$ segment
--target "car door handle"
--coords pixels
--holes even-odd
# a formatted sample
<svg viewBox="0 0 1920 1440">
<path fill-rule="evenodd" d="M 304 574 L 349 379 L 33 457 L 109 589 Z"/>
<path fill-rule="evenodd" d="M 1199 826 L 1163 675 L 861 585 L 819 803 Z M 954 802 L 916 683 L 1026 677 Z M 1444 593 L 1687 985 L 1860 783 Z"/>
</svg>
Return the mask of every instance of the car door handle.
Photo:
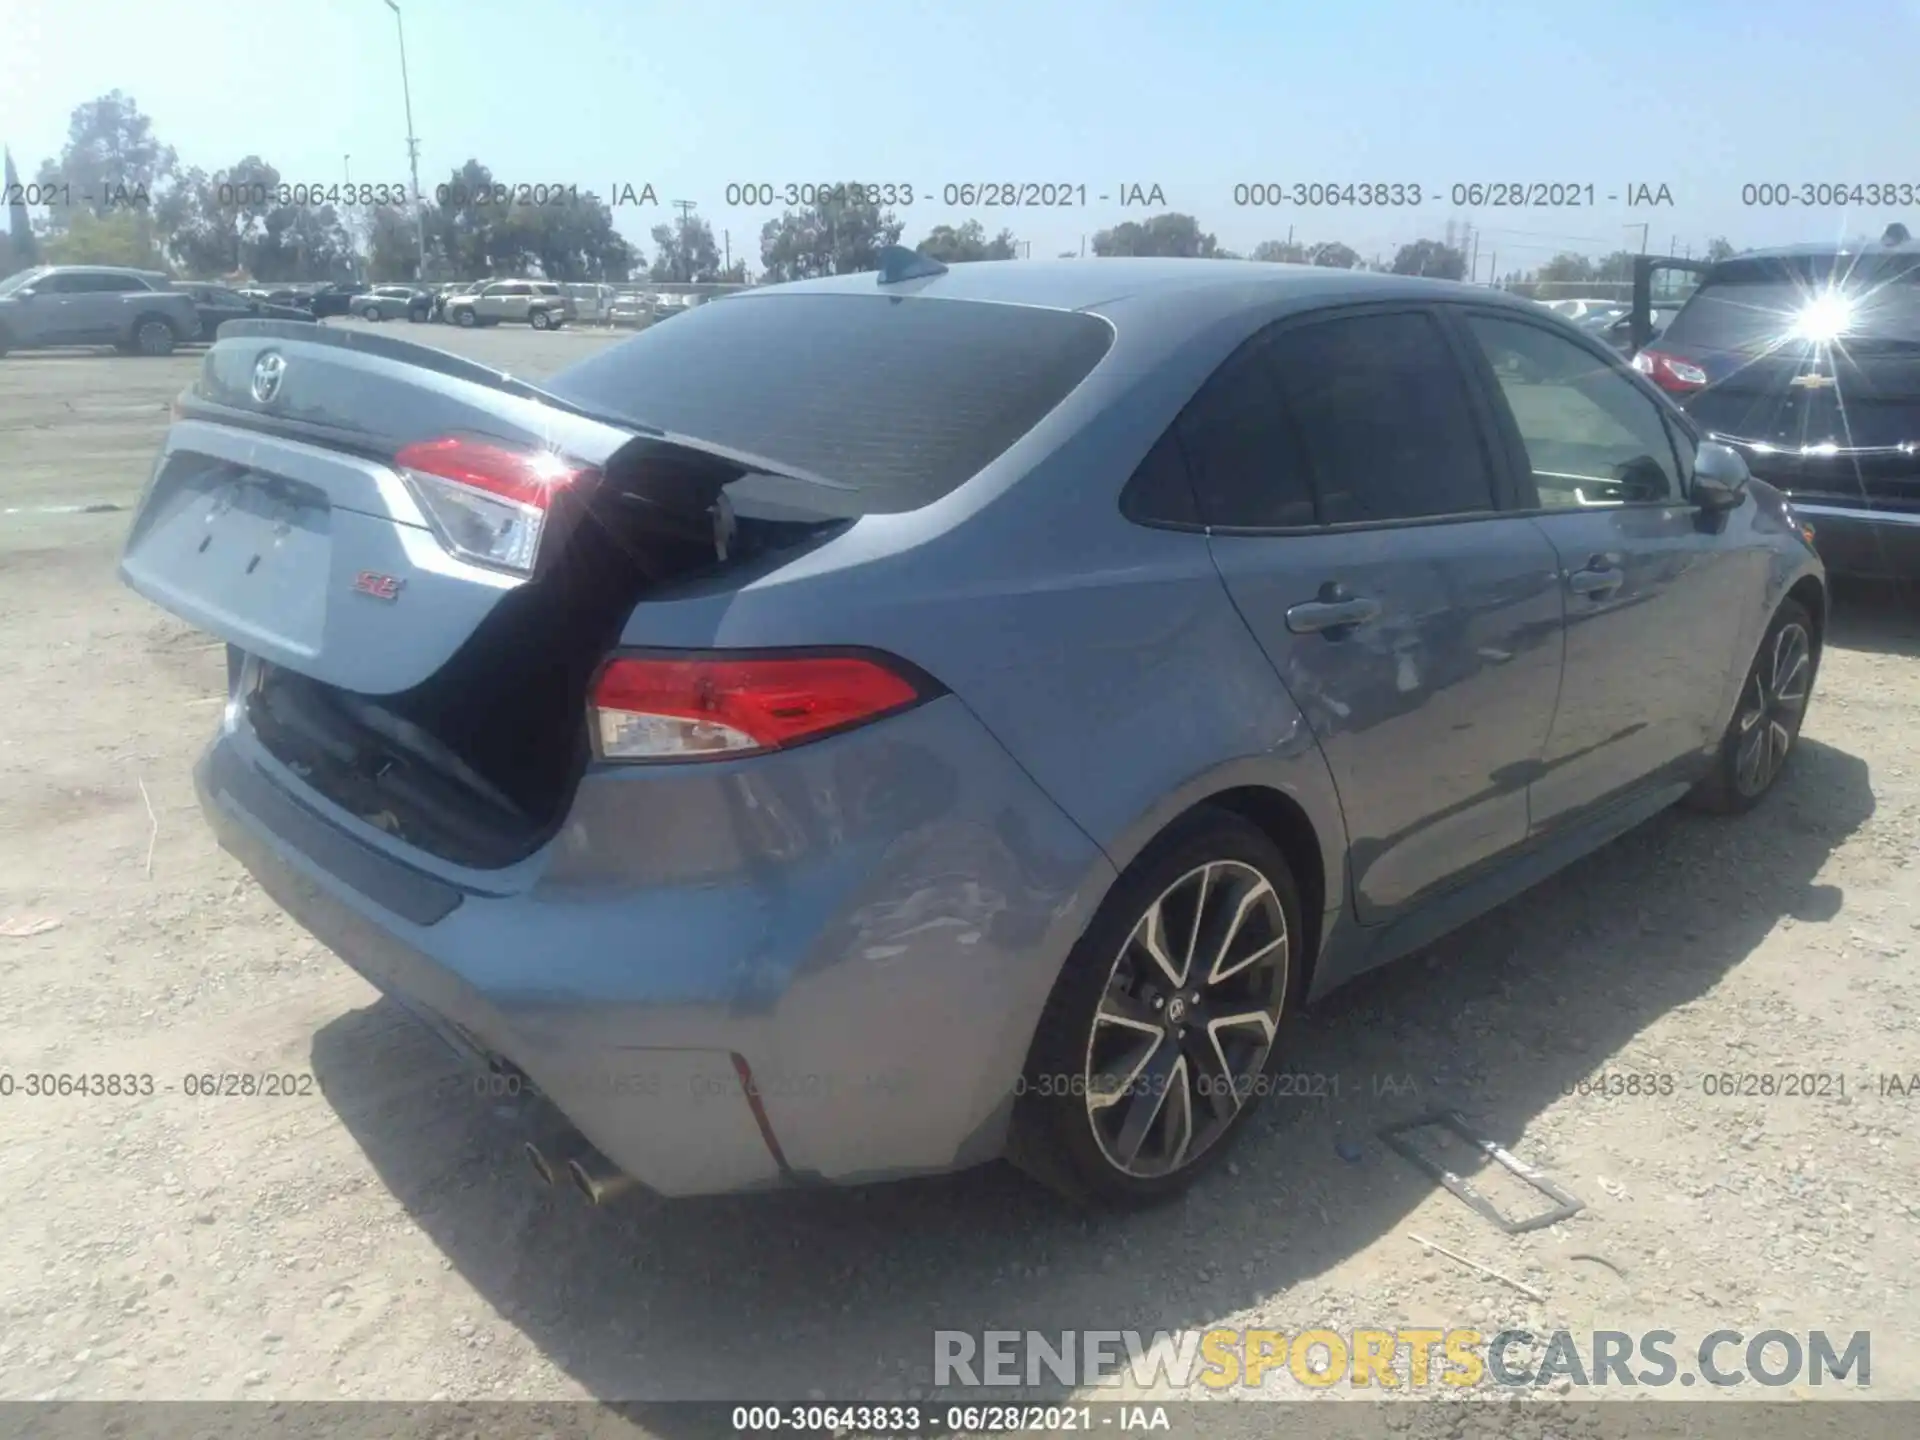
<svg viewBox="0 0 1920 1440">
<path fill-rule="evenodd" d="M 1571 573 L 1568 578 L 1569 588 L 1577 595 L 1597 598 L 1620 588 L 1624 581 L 1624 571 L 1617 567 L 1607 566 L 1591 566 Z"/>
<path fill-rule="evenodd" d="M 1298 634 L 1321 633 L 1366 624 L 1377 618 L 1381 612 L 1381 603 L 1366 596 L 1308 602 L 1294 605 L 1286 611 L 1286 622 L 1289 630 Z"/>
</svg>

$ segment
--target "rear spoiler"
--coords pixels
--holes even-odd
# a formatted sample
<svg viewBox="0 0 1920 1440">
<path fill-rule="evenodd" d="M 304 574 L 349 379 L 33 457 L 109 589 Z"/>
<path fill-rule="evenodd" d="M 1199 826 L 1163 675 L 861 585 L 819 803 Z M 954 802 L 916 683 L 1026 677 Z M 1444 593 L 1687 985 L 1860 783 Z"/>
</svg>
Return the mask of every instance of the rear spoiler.
<svg viewBox="0 0 1920 1440">
<path fill-rule="evenodd" d="M 583 406 L 510 374 L 427 345 L 373 333 L 271 319 L 243 319 L 222 326 L 222 338 L 282 339 L 306 346 L 323 345 L 361 352 L 497 391 L 631 434 L 617 453 L 631 462 L 652 455 L 702 461 L 673 476 L 656 471 L 647 490 L 627 490 L 624 498 L 655 511 L 655 524 L 683 533 L 712 524 L 715 542 L 724 559 L 734 524 L 734 507 L 724 491 L 738 481 L 750 481 L 741 497 L 750 513 L 768 503 L 777 510 L 795 503 L 794 486 L 845 498 L 813 501 L 828 514 L 858 513 L 859 506 L 847 504 L 860 488 L 781 461 L 666 430 L 629 417 Z M 260 419 L 187 392 L 176 403 L 176 415 L 250 427 Z M 289 432 L 305 427 L 283 418 L 275 428 Z"/>
<path fill-rule="evenodd" d="M 426 345 L 374 333 L 270 319 L 240 319 L 221 326 L 222 336 L 276 338 L 361 351 L 540 403 L 581 418 L 628 431 L 664 450 L 677 450 L 705 456 L 740 467 L 745 472 L 769 475 L 841 492 L 856 492 L 859 488 L 768 457 L 665 430 L 630 417 L 586 407 L 515 376 Z"/>
</svg>

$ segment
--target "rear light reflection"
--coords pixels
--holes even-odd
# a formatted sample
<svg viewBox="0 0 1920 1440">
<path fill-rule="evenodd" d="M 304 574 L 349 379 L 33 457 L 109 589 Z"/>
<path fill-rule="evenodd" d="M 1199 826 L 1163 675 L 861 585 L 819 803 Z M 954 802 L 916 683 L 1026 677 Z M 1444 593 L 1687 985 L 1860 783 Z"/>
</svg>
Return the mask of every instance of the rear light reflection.
<svg viewBox="0 0 1920 1440">
<path fill-rule="evenodd" d="M 1646 375 L 1658 386 L 1669 393 L 1680 394 L 1690 393 L 1706 386 L 1710 378 L 1702 368 L 1659 350 L 1643 349 L 1634 356 L 1632 363 L 1635 369 Z"/>
<path fill-rule="evenodd" d="M 603 669 L 592 694 L 595 741 L 601 759 L 630 761 L 674 761 L 732 758 L 786 747 L 861 725 L 913 706 L 930 696 L 924 687 L 878 657 L 805 655 L 740 658 L 720 656 L 616 657 Z"/>
<path fill-rule="evenodd" d="M 522 575 L 532 574 L 554 495 L 562 488 L 580 483 L 595 472 L 551 452 L 510 448 L 482 441 L 450 437 L 407 445 L 398 452 L 393 462 L 422 506 L 444 546 L 457 556 Z"/>
</svg>

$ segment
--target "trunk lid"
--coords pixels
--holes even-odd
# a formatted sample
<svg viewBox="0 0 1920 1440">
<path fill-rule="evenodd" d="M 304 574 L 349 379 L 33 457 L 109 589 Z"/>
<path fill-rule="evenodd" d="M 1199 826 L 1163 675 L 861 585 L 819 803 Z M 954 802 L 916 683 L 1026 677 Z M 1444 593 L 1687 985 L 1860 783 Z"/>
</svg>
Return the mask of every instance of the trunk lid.
<svg viewBox="0 0 1920 1440">
<path fill-rule="evenodd" d="M 1867 449 L 1920 443 L 1920 339 L 1907 343 L 1864 340 L 1841 347 L 1791 346 L 1757 358 L 1663 347 L 1718 377 L 1704 390 L 1688 399 L 1687 410 L 1705 426 L 1732 436 L 1781 446 Z"/>
<path fill-rule="evenodd" d="M 246 653 L 234 691 L 254 736 L 291 776 L 386 838 L 467 867 L 500 868 L 530 854 L 556 831 L 587 760 L 585 700 L 590 679 L 639 601 L 656 588 L 837 531 L 832 482 L 769 470 L 754 458 L 626 421 L 603 420 L 524 382 L 420 345 L 308 325 L 246 320 L 226 328 L 185 395 L 131 524 L 119 571 L 136 592 Z M 538 546 L 520 572 L 473 560 L 472 511 L 448 510 L 447 490 L 500 511 L 539 511 Z M 489 471 L 498 458 L 560 464 L 566 478 L 527 502 L 524 470 Z M 777 491 L 739 515 L 722 490 L 749 476 Z"/>
<path fill-rule="evenodd" d="M 626 421 L 600 419 L 517 378 L 411 342 L 302 324 L 246 320 L 225 326 L 177 411 L 128 531 L 119 571 L 131 588 L 174 614 L 271 663 L 362 695 L 389 695 L 418 686 L 439 672 L 504 609 L 539 607 L 525 591 L 579 588 L 565 555 L 583 524 L 600 532 L 574 550 L 617 536 L 628 557 L 653 580 L 721 559 L 730 518 L 720 491 L 740 478 L 768 470 L 754 458 Z M 395 460 L 405 446 L 448 436 L 564 460 L 589 476 L 553 499 L 532 573 L 517 573 L 467 559 L 446 543 L 446 524 Z M 786 470 L 785 477 L 826 498 L 816 514 L 830 517 L 835 484 Z"/>
<path fill-rule="evenodd" d="M 406 342 L 367 343 L 368 338 L 292 322 L 242 321 L 226 326 L 177 412 L 132 521 L 119 568 L 124 581 L 155 604 L 261 658 L 361 694 L 380 695 L 408 689 L 439 670 L 501 602 L 529 579 L 462 559 L 441 544 L 427 510 L 391 462 L 402 445 L 435 435 L 474 435 L 505 445 L 557 451 L 591 466 L 603 465 L 635 432 L 568 414 L 538 400 L 523 382 Z"/>
</svg>

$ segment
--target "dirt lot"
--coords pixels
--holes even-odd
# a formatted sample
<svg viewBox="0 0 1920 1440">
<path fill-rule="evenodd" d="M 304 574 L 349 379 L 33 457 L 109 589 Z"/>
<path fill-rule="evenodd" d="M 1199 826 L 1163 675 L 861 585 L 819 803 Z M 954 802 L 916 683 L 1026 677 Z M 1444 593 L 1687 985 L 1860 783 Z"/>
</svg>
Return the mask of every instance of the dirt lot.
<svg viewBox="0 0 1920 1440">
<path fill-rule="evenodd" d="M 216 719 L 221 652 L 119 587 L 111 570 L 126 515 L 48 509 L 131 503 L 194 358 L 15 357 L 0 361 L 0 680 L 0 927 L 41 933 L 0 938 L 0 1066 L 17 1088 L 0 1102 L 0 1397 L 197 1398 L 899 1397 L 930 1382 L 933 1328 L 1187 1328 L 1216 1324 L 1673 1329 L 1686 1345 L 1713 1330 L 1872 1331 L 1873 1393 L 1920 1397 L 1920 1143 L 1880 1076 L 1920 1073 L 1913 955 L 1920 940 L 1920 620 L 1888 596 L 1845 593 L 1802 749 L 1780 792 L 1743 822 L 1669 814 L 1440 947 L 1368 980 L 1292 1027 L 1293 1069 L 1332 1078 L 1315 1098 L 1270 1102 L 1230 1167 L 1171 1210 L 1088 1225 L 1003 1169 L 866 1191 L 597 1210 L 534 1186 L 518 1153 L 518 1117 L 480 1097 L 434 1042 L 290 924 L 212 843 L 192 804 L 188 766 Z M 1374 1130 L 1436 1103 L 1451 1103 L 1587 1203 L 1571 1222 L 1508 1238 L 1384 1147 Z M 596 336 L 433 330 L 435 341 L 534 375 L 606 342 Z M 249 1070 L 319 1077 L 307 1099 L 189 1098 L 185 1076 Z M 31 1072 L 152 1074 L 157 1093 L 137 1098 L 25 1098 Z M 1758 1074 L 1833 1075 L 1824 1095 L 1715 1096 L 1716 1078 Z M 1672 1094 L 1582 1097 L 1582 1077 L 1630 1070 Z M 1534 1287 L 1544 1304 L 1420 1247 L 1417 1233 Z"/>
</svg>

